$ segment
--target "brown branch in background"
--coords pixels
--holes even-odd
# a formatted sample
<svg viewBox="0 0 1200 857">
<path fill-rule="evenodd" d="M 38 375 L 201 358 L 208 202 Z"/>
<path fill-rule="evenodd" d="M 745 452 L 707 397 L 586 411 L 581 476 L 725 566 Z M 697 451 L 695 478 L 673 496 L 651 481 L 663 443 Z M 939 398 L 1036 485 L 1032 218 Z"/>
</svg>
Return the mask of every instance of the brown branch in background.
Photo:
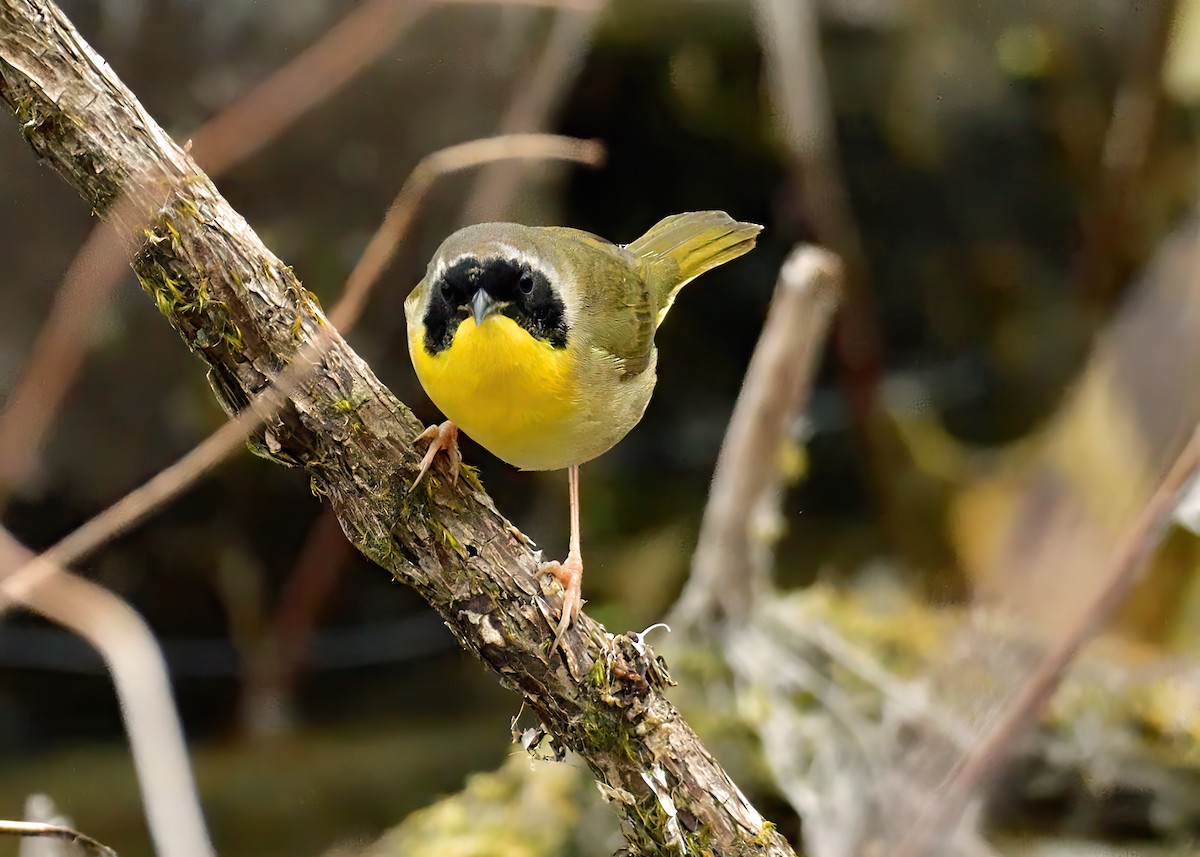
<svg viewBox="0 0 1200 857">
<path fill-rule="evenodd" d="M 767 81 L 791 164 L 790 179 L 804 216 L 816 240 L 840 256 L 845 266 L 845 297 L 834 332 L 834 343 L 845 392 L 865 449 L 874 452 L 870 431 L 882 362 L 882 341 L 862 238 L 853 214 L 837 147 L 827 78 L 821 50 L 818 9 L 815 0 L 757 0 L 760 36 L 766 62 Z M 872 453 L 869 465 L 875 469 L 883 466 Z"/>
<path fill-rule="evenodd" d="M 963 754 L 926 812 L 911 825 L 909 833 L 892 853 L 896 857 L 919 857 L 932 852 L 931 845 L 944 840 L 946 832 L 955 827 L 962 813 L 990 778 L 996 775 L 1018 741 L 1028 732 L 1062 680 L 1067 669 L 1087 643 L 1111 619 L 1138 580 L 1145 560 L 1154 551 L 1183 493 L 1200 473 L 1200 432 L 1198 428 L 1116 550 L 1102 578 L 1103 584 L 1074 624 L 1068 628 L 1038 660 L 1033 670 L 1023 678 L 1016 692 L 996 714 L 979 740 Z"/>
<path fill-rule="evenodd" d="M 319 365 L 329 339 L 319 334 L 292 359 L 291 363 L 254 401 L 183 457 L 60 540 L 43 554 L 48 561 L 22 571 L 19 579 L 8 582 L 10 587 L 25 594 L 32 591 L 57 567 L 70 566 L 139 523 L 194 484 L 200 478 L 240 449 L 252 434 L 275 417 Z M 332 309 L 331 318 L 340 319 L 345 328 L 358 319 L 371 287 L 394 254 L 395 249 L 437 177 L 499 158 L 559 158 L 587 164 L 599 163 L 604 148 L 595 142 L 551 135 L 512 135 L 466 142 L 434 153 L 421 160 L 394 200 L 389 211 L 347 280 L 342 300 Z"/>
<path fill-rule="evenodd" d="M 1094 200 L 1083 221 L 1081 246 L 1073 261 L 1071 279 L 1074 289 L 1098 313 L 1104 312 L 1111 300 L 1119 279 L 1122 250 L 1128 246 L 1121 239 L 1130 215 L 1133 194 L 1143 174 L 1164 96 L 1162 76 L 1178 0 L 1151 0 L 1147 3 L 1130 5 L 1128 14 L 1136 17 L 1143 30 L 1133 42 L 1124 77 L 1115 93 L 1110 119 L 1103 143 Z"/>
<path fill-rule="evenodd" d="M 795 248 L 782 267 L 768 316 L 756 347 L 721 448 L 688 581 L 670 621 L 686 627 L 705 622 L 746 618 L 758 596 L 768 589 L 771 563 L 769 541 L 756 535 L 754 523 L 766 508 L 777 510 L 783 483 L 780 460 L 798 417 L 807 404 L 829 326 L 842 294 L 843 270 L 840 259 L 827 251 L 810 245 Z"/>
<path fill-rule="evenodd" d="M 22 546 L 8 531 L 0 527 L 0 592 L 8 599 L 18 599 L 33 610 L 84 638 L 101 654 L 113 678 L 132 751 L 149 828 L 157 853 L 163 857 L 213 857 L 214 853 L 208 837 L 163 656 L 151 629 L 126 602 L 105 588 L 55 566 L 42 574 L 44 585 L 32 591 L 21 587 L 14 570 L 43 567 L 51 564 Z"/>
<path fill-rule="evenodd" d="M 600 0 L 590 9 L 558 12 L 542 53 L 536 64 L 518 84 L 513 99 L 499 124 L 499 133 L 531 132 L 544 130 L 570 84 L 576 76 L 606 2 Z M 526 173 L 520 164 L 491 166 L 482 171 L 463 209 L 462 222 L 471 223 L 496 220 L 504 217 Z"/>
<path fill-rule="evenodd" d="M 410 443 L 424 426 L 383 384 L 329 323 L 288 266 L 275 257 L 185 153 L 172 142 L 50 0 L 0 0 L 0 99 L 15 113 L 32 148 L 82 195 L 86 203 L 101 210 L 122 192 L 153 199 L 147 188 L 170 188 L 173 194 L 134 261 L 135 272 L 186 345 L 206 363 L 217 399 L 231 412 L 240 411 L 299 357 L 316 348 L 321 364 L 258 436 L 264 455 L 305 468 L 314 491 L 332 503 L 348 536 L 365 555 L 416 590 L 437 611 L 458 639 L 518 695 L 558 745 L 580 754 L 623 823 L 626 839 L 639 854 L 705 850 L 735 857 L 783 857 L 794 853 L 783 836 L 751 804 L 663 694 L 670 678 L 654 654 L 628 635 L 611 636 L 583 612 L 556 647 L 553 619 L 561 609 L 561 594 L 540 574 L 539 558 L 497 510 L 472 474 L 449 484 L 440 468 L 410 494 L 421 455 Z"/>
<path fill-rule="evenodd" d="M 431 0 L 367 0 L 339 21 L 314 44 L 201 127 L 191 135 L 193 157 L 210 176 L 222 173 L 242 163 L 277 138 L 300 118 L 338 91 L 379 58 L 429 7 Z"/>
<path fill-rule="evenodd" d="M 0 835 L 11 835 L 25 838 L 34 837 L 46 837 L 64 840 L 83 849 L 90 855 L 97 857 L 117 857 L 117 852 L 87 835 L 68 827 L 41 822 L 0 820 Z"/>
<path fill-rule="evenodd" d="M 82 368 L 96 320 L 109 300 L 112 290 L 128 268 L 128 259 L 121 249 L 121 231 L 113 224 L 126 222 L 131 211 L 118 211 L 112 222 L 96 226 L 69 264 L 61 285 L 57 289 L 49 315 L 34 341 L 30 354 L 0 412 L 0 512 L 6 506 L 13 490 L 28 479 L 36 468 L 37 456 L 62 403 Z"/>
<path fill-rule="evenodd" d="M 212 177 L 229 170 L 263 149 L 308 112 L 329 98 L 379 58 L 427 9 L 438 4 L 512 4 L 577 10 L 582 14 L 598 8 L 602 0 L 367 0 L 335 25 L 322 38 L 191 134 L 192 156 Z M 110 302 L 114 288 L 128 269 L 129 255 L 125 247 L 145 226 L 128 201 L 120 199 L 117 212 L 95 228 L 70 264 L 54 299 L 51 312 L 35 340 L 31 352 L 0 415 L 0 511 L 13 490 L 31 475 L 46 435 L 84 363 L 96 319 Z"/>
<path fill-rule="evenodd" d="M 306 656 L 319 612 L 333 591 L 342 570 L 352 555 L 353 547 L 346 538 L 334 513 L 327 507 L 321 510 L 303 542 L 298 558 L 286 580 L 269 630 L 271 651 L 266 673 L 253 691 L 269 698 L 272 706 L 277 710 L 289 699 Z M 242 710 L 255 710 L 244 705 Z"/>
</svg>

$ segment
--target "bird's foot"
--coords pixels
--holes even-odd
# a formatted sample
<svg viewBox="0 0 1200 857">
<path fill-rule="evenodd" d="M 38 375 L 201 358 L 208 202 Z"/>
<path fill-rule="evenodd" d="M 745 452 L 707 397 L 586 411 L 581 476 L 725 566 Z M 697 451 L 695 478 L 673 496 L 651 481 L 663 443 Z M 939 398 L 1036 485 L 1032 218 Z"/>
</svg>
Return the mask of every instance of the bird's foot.
<svg viewBox="0 0 1200 857">
<path fill-rule="evenodd" d="M 451 483 L 456 485 L 462 460 L 458 444 L 458 427 L 452 422 L 448 420 L 438 425 L 430 426 L 414 439 L 414 443 L 418 441 L 429 440 L 430 444 L 420 464 L 419 471 L 409 491 L 415 489 L 430 467 L 439 452 L 445 452 L 448 462 Z"/>
<path fill-rule="evenodd" d="M 555 631 L 555 637 L 551 652 L 560 646 L 566 631 L 577 617 L 583 602 L 581 588 L 583 567 L 581 557 L 575 553 L 570 553 L 565 561 L 561 563 L 554 561 L 541 565 L 541 572 L 552 575 L 564 587 L 564 592 L 560 619 Z"/>
</svg>

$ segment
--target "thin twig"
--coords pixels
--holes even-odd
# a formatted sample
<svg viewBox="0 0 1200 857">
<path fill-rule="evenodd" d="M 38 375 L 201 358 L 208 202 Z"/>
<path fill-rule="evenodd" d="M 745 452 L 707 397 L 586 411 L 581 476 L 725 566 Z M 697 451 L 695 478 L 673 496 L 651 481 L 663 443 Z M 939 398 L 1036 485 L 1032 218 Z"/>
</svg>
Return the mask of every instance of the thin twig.
<svg viewBox="0 0 1200 857">
<path fill-rule="evenodd" d="M 268 633 L 271 640 L 270 661 L 258 692 L 266 692 L 281 702 L 289 697 L 314 635 L 314 627 L 319 611 L 333 590 L 341 571 L 353 554 L 353 548 L 345 537 L 334 513 L 327 506 L 321 510 L 306 536 L 296 561 L 284 584 Z"/>
<path fill-rule="evenodd" d="M 753 532 L 752 522 L 764 499 L 777 505 L 782 480 L 780 458 L 797 417 L 808 401 L 823 343 L 840 296 L 843 270 L 839 259 L 827 251 L 811 246 L 799 246 L 791 254 L 782 267 L 768 316 L 751 360 L 718 459 L 688 582 L 670 621 L 685 626 L 706 620 L 747 617 L 755 600 L 769 584 L 769 555 Z"/>
<path fill-rule="evenodd" d="M 104 857 L 117 857 L 116 851 L 91 837 L 71 828 L 42 822 L 0 820 L 0 834 L 24 837 L 48 837 L 62 839 L 81 846 L 90 853 Z"/>
<path fill-rule="evenodd" d="M 894 852 L 894 857 L 919 857 L 942 830 L 946 830 L 989 777 L 995 775 L 1017 741 L 1031 727 L 1061 681 L 1066 670 L 1086 644 L 1112 617 L 1137 581 L 1146 558 L 1154 550 L 1182 495 L 1200 470 L 1200 430 L 1195 432 L 1112 556 L 1112 560 L 1103 577 L 1104 583 L 1077 620 L 1038 661 L 1032 672 L 1023 679 L 1017 691 L 996 716 L 982 737 L 959 759 L 949 775 L 937 801 L 914 824 Z"/>
<path fill-rule="evenodd" d="M 430 0 L 367 0 L 341 19 L 316 42 L 203 125 L 190 135 L 193 156 L 210 176 L 222 173 L 244 162 L 278 137 L 298 120 L 338 91 L 379 58 L 430 6 Z"/>
<path fill-rule="evenodd" d="M 0 593 L 7 599 L 19 600 L 33 610 L 83 637 L 101 654 L 113 678 L 132 751 L 148 823 L 157 853 L 166 857 L 212 857 L 214 853 L 208 837 L 163 656 L 151 629 L 125 601 L 105 588 L 64 570 L 25 548 L 6 530 L 0 527 Z M 40 576 L 45 584 L 35 589 L 22 586 L 13 569 L 45 569 Z"/>
<path fill-rule="evenodd" d="M 34 340 L 29 357 L 19 375 L 0 415 L 0 508 L 6 505 L 12 491 L 31 476 L 40 448 L 65 398 L 84 363 L 90 337 L 101 307 L 108 303 L 112 290 L 128 268 L 128 259 L 121 247 L 126 224 L 135 213 L 130 200 L 122 200 L 112 220 L 95 227 L 69 264 L 63 281 L 56 291 L 50 313 Z"/>
<path fill-rule="evenodd" d="M 874 298 L 868 286 L 869 274 L 862 237 L 852 210 L 836 139 L 834 121 L 820 37 L 819 14 L 816 0 L 757 0 L 760 38 L 763 45 L 769 91 L 779 117 L 780 131 L 791 157 L 790 180 L 798 198 L 802 214 L 816 241 L 839 255 L 843 259 L 845 296 L 833 339 L 851 409 L 866 442 L 879 381 L 882 346 Z"/>
</svg>

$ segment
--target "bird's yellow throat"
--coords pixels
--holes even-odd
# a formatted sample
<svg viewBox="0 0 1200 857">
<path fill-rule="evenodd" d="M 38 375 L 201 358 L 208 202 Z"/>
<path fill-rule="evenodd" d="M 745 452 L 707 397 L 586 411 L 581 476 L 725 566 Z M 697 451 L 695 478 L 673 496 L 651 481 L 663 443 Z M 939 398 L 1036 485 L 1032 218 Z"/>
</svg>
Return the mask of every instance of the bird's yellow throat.
<svg viewBox="0 0 1200 857">
<path fill-rule="evenodd" d="M 535 338 L 511 319 L 498 314 L 487 317 L 478 327 L 470 316 L 460 323 L 449 347 L 433 355 L 425 349 L 419 328 L 410 333 L 410 351 L 419 380 L 437 407 L 471 437 L 505 461 L 522 468 L 540 469 L 539 460 L 558 453 L 558 447 L 565 439 L 563 422 L 572 420 L 578 412 L 579 398 L 575 378 L 575 361 L 569 348 L 558 348 Z"/>
</svg>

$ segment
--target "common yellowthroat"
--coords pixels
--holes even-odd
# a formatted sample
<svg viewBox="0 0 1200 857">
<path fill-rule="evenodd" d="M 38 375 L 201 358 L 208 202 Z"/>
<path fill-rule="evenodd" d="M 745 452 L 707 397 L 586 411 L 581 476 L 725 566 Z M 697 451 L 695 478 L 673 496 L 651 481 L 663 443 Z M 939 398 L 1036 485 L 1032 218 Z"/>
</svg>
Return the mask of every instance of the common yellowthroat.
<svg viewBox="0 0 1200 857">
<path fill-rule="evenodd" d="M 681 288 L 697 276 L 752 250 L 761 226 L 736 221 L 721 211 L 682 213 L 664 219 L 631 244 L 620 246 L 578 229 L 487 223 L 462 228 L 444 241 L 405 304 L 410 356 L 422 387 L 449 419 L 418 437 L 432 441 L 416 477 L 418 483 L 440 450 L 448 453 L 452 479 L 457 477 L 459 427 L 498 458 L 524 470 L 568 469 L 571 519 L 570 548 L 565 562 L 546 565 L 565 589 L 556 645 L 580 609 L 582 569 L 579 516 L 579 465 L 605 453 L 640 421 L 655 386 L 657 353 L 653 338 Z"/>
</svg>

